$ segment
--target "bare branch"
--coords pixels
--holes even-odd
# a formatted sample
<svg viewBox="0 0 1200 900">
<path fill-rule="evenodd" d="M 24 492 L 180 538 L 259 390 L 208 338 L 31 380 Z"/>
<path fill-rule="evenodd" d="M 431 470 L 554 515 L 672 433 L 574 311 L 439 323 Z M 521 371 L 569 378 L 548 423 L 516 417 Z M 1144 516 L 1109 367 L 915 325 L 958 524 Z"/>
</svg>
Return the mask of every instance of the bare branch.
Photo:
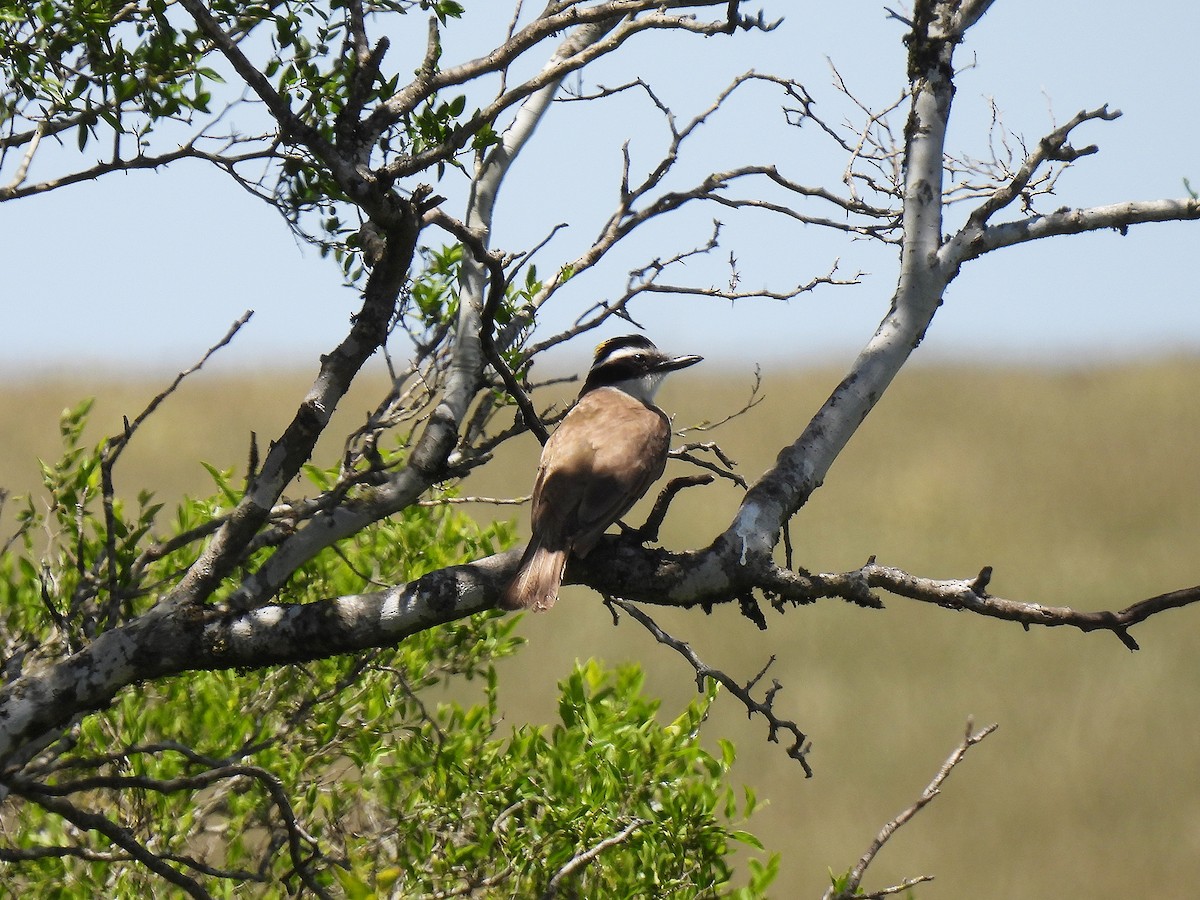
<svg viewBox="0 0 1200 900">
<path fill-rule="evenodd" d="M 871 192 L 889 200 L 899 201 L 902 197 L 904 146 L 891 127 L 889 116 L 908 99 L 908 92 L 903 92 L 883 108 L 876 110 L 859 98 L 849 86 L 834 63 L 829 60 L 834 88 L 855 106 L 863 116 L 860 123 L 847 123 L 836 127 L 815 113 L 812 100 L 806 93 L 788 92 L 799 104 L 795 109 L 785 109 L 790 122 L 798 127 L 811 120 L 848 155 L 842 179 L 854 201 L 861 201 L 857 185 L 862 184 Z M 874 170 L 876 175 L 861 171 L 860 164 Z M 897 210 L 893 215 L 898 221 L 899 215 Z"/>
<path fill-rule="evenodd" d="M 964 0 L 959 6 L 955 16 L 954 33 L 960 37 L 980 19 L 993 4 L 994 0 Z"/>
<path fill-rule="evenodd" d="M 110 467 L 114 464 L 137 430 L 179 386 L 185 378 L 200 370 L 216 352 L 229 344 L 240 330 L 253 316 L 253 310 L 246 310 L 230 327 L 225 335 L 216 343 L 209 348 L 196 363 L 176 375 L 169 386 L 154 397 L 146 407 L 133 421 L 128 423 L 122 434 L 111 438 L 106 444 L 105 457 Z"/>
<path fill-rule="evenodd" d="M 499 505 L 524 505 L 530 501 L 532 495 L 526 495 L 521 497 L 503 498 L 480 496 L 449 496 L 431 500 L 418 501 L 417 505 L 425 507 L 435 507 L 445 505 L 468 504 Z"/>
<path fill-rule="evenodd" d="M 987 201 L 970 214 L 967 228 L 982 229 L 994 213 L 1010 205 L 1016 197 L 1026 190 L 1034 174 L 1048 161 L 1070 162 L 1083 156 L 1098 152 L 1098 148 L 1094 145 L 1078 150 L 1066 143 L 1072 131 L 1082 123 L 1095 119 L 1110 121 L 1120 117 L 1120 110 L 1110 111 L 1106 105 L 1097 109 L 1080 111 L 1065 124 L 1040 140 L 1034 151 L 1029 154 L 1020 168 L 1007 183 L 997 187 Z"/>
<path fill-rule="evenodd" d="M 986 591 L 992 576 L 992 567 L 985 567 L 972 579 L 940 580 L 915 576 L 895 567 L 881 566 L 873 558 L 860 569 L 840 574 L 803 575 L 777 569 L 760 579 L 761 586 L 786 601 L 798 604 L 811 602 L 820 597 L 837 597 L 865 606 L 883 607 L 871 590 L 881 588 L 895 595 L 949 609 L 966 611 L 1022 624 L 1026 628 L 1033 625 L 1048 627 L 1070 626 L 1084 632 L 1102 631 L 1111 632 L 1131 651 L 1139 648 L 1128 630 L 1157 614 L 1200 602 L 1200 585 L 1169 592 L 1139 601 L 1119 611 L 1084 611 L 996 597 Z"/>
<path fill-rule="evenodd" d="M 33 131 L 21 161 L 11 181 L 0 190 L 0 199 L 7 199 L 13 196 L 24 182 L 33 159 L 46 128 L 46 121 L 39 122 Z"/>
<path fill-rule="evenodd" d="M 705 421 L 676 430 L 675 435 L 683 436 L 691 432 L 705 432 L 714 430 L 733 420 L 746 414 L 765 399 L 765 395 L 760 393 L 762 385 L 762 376 L 761 367 L 756 363 L 754 370 L 754 375 L 749 397 L 744 405 L 737 410 L 715 421 Z M 733 467 L 731 460 L 728 464 Z"/>
<path fill-rule="evenodd" d="M 815 277 L 786 291 L 777 291 L 766 288 L 754 290 L 730 290 L 726 288 L 709 287 L 705 288 L 684 285 L 662 284 L 652 281 L 641 284 L 631 290 L 624 298 L 626 302 L 641 293 L 658 293 L 711 298 L 727 300 L 761 299 L 785 301 L 794 299 L 802 294 L 811 292 L 821 286 L 847 286 L 861 284 L 862 273 L 856 273 L 849 278 L 843 279 L 834 277 L 832 271 L 828 275 Z"/>
<path fill-rule="evenodd" d="M 868 205 L 855 196 L 844 197 L 821 187 L 807 186 L 783 176 L 774 165 L 750 165 L 712 173 L 689 189 L 653 194 L 678 164 L 683 143 L 712 118 L 738 90 L 756 82 L 774 85 L 807 104 L 811 102 L 799 83 L 750 71 L 736 77 L 708 107 L 680 127 L 673 113 L 644 81 L 638 79 L 623 86 L 602 91 L 598 96 L 609 96 L 624 90 L 638 89 L 645 93 L 662 116 L 671 138 L 661 158 L 636 185 L 631 180 L 628 147 L 623 150 L 624 162 L 616 207 L 588 250 L 554 274 L 507 328 L 506 335 L 526 326 L 566 281 L 597 265 L 611 250 L 646 223 L 695 201 L 715 203 L 733 209 L 753 208 L 784 215 L 799 222 L 888 241 L 896 227 L 898 210 Z M 716 248 L 720 224 L 715 222 L 714 234 L 707 244 L 677 254 L 666 260 L 656 259 L 632 273 L 625 297 L 599 304 L 577 320 L 576 326 L 541 342 L 529 350 L 532 355 L 593 328 L 612 316 L 627 316 L 629 302 L 642 292 L 667 291 L 733 299 L 756 297 L 786 300 L 826 284 L 852 284 L 859 278 L 835 279 L 836 262 L 829 273 L 782 292 L 768 289 L 738 292 L 734 286 L 726 289 L 657 285 L 657 279 L 668 266 Z M 738 198 L 725 195 L 731 185 L 740 181 L 765 179 L 791 196 L 832 206 L 838 215 L 818 215 L 787 204 L 754 197 Z"/>
<path fill-rule="evenodd" d="M 1022 220 L 989 226 L 981 230 L 965 226 L 938 253 L 942 265 L 955 266 L 991 251 L 1047 237 L 1085 233 L 1100 230 L 1111 229 L 1123 234 L 1133 225 L 1157 222 L 1200 220 L 1200 199 L 1186 198 L 1149 201 L 1130 201 L 1103 206 L 1080 209 L 1063 208 L 1047 215 L 1033 216 Z"/>
<path fill-rule="evenodd" d="M 939 795 L 942 785 L 971 748 L 993 733 L 998 726 L 993 724 L 975 732 L 972 721 L 968 720 L 963 740 L 942 766 L 915 802 L 890 821 L 885 824 L 859 861 L 843 879 L 838 879 L 837 884 L 827 889 L 822 900 L 850 900 L 854 898 L 876 898 L 904 892 L 914 885 L 932 880 L 932 876 L 918 876 L 906 880 L 899 885 L 868 893 L 860 892 L 860 886 L 867 869 L 880 851 L 896 832 Z"/>
<path fill-rule="evenodd" d="M 26 185 L 23 178 L 19 181 L 15 179 L 8 185 L 0 188 L 0 201 L 4 201 L 34 195 L 74 184 L 92 181 L 111 173 L 147 169 L 156 169 L 184 158 L 202 156 L 193 145 L 189 144 L 172 151 L 156 155 L 140 155 L 127 159 L 119 158 L 97 164 L 88 168 L 53 179 Z"/>
<path fill-rule="evenodd" d="M 654 29 L 687 31 L 703 35 L 727 33 L 726 22 L 703 22 L 691 16 L 670 14 L 667 9 L 718 6 L 721 0 L 612 0 L 593 7 L 577 7 L 539 17 L 486 57 L 421 78 L 377 107 L 364 125 L 369 134 L 376 135 L 412 111 L 425 98 L 451 85 L 463 83 L 491 72 L 506 70 L 510 63 L 531 46 L 564 28 L 583 26 L 579 32 L 597 28 L 604 36 L 586 38 L 578 47 L 566 43 L 554 59 L 534 77 L 506 91 L 454 129 L 452 136 L 440 145 L 394 160 L 384 168 L 385 177 L 397 180 L 452 156 L 484 125 L 495 121 L 502 112 L 597 59 L 614 51 L 635 34 Z M 765 28 L 756 22 L 752 27 Z"/>
<path fill-rule="evenodd" d="M 658 540 L 659 531 L 669 509 L 670 504 L 679 492 L 689 487 L 711 484 L 713 480 L 712 475 L 695 475 L 672 478 L 660 492 L 650 513 L 643 525 L 636 529 L 637 539 L 647 542 L 653 542 Z"/>
<path fill-rule="evenodd" d="M 222 339 L 208 349 L 197 362 L 177 375 L 168 387 L 155 396 L 141 413 L 131 423 L 127 418 L 122 434 L 111 437 L 105 442 L 101 455 L 100 465 L 108 567 L 108 580 L 109 604 L 103 618 L 103 627 L 108 627 L 115 623 L 120 610 L 122 595 L 118 587 L 117 557 L 115 544 L 116 526 L 114 511 L 114 487 L 112 474 L 114 466 L 138 429 L 179 386 L 185 378 L 201 369 L 216 352 L 229 344 L 254 313 L 248 309 L 230 328 Z"/>
<path fill-rule="evenodd" d="M 951 183 L 944 194 L 947 205 L 970 200 L 990 199 L 1001 186 L 1014 180 L 1031 154 L 1022 136 L 1011 134 L 1003 124 L 1002 115 L 993 98 L 990 102 L 992 116 L 988 136 L 990 158 L 975 159 L 966 154 L 955 156 L 947 153 L 945 164 Z M 1020 205 L 1023 212 L 1032 212 L 1035 197 L 1054 194 L 1058 178 L 1066 170 L 1067 164 L 1047 165 L 1030 174 L 1025 185 L 1019 192 Z"/>
<path fill-rule="evenodd" d="M 692 442 L 673 449 L 669 454 L 671 458 L 679 459 L 701 468 L 706 469 L 723 478 L 732 481 L 744 490 L 749 486 L 745 479 L 733 470 L 736 468 L 736 462 L 729 458 L 719 446 L 713 442 Z M 719 466 L 696 456 L 692 453 L 697 450 L 712 453 L 719 461 Z"/>
<path fill-rule="evenodd" d="M 505 108 L 554 81 L 558 81 L 596 56 L 609 52 L 634 33 L 650 28 L 672 28 L 710 35 L 729 31 L 729 22 L 703 22 L 689 17 L 668 15 L 666 9 L 719 7 L 725 0 L 608 0 L 602 3 L 586 7 L 573 5 L 557 9 L 549 7 L 527 26 L 509 33 L 505 42 L 493 51 L 477 59 L 430 74 L 423 84 L 413 83 L 386 100 L 367 122 L 367 128 L 375 134 L 416 108 L 423 98 L 451 86 L 467 83 L 489 73 L 506 72 L 513 61 L 546 38 L 580 26 L 601 25 L 606 30 L 616 30 L 616 36 L 598 52 L 591 48 L 567 48 L 560 55 L 562 64 L 504 93 L 492 106 L 496 110 Z M 494 115 L 484 114 L 485 122 L 494 119 Z M 739 19 L 739 24 L 752 20 Z"/>
<path fill-rule="evenodd" d="M 751 693 L 775 659 L 774 655 L 759 673 L 743 686 L 727 674 L 703 663 L 689 644 L 672 636 L 636 605 L 618 597 L 609 597 L 608 602 L 624 611 L 647 629 L 657 641 L 677 651 L 695 670 L 698 690 L 704 691 L 704 681 L 710 678 L 718 682 L 745 706 L 749 717 L 758 712 L 768 723 L 768 741 L 778 743 L 780 731 L 788 732 L 794 740 L 786 752 L 788 756 L 798 762 L 808 778 L 813 774 L 806 757 L 811 747 L 807 737 L 794 722 L 779 718 L 774 711 L 775 697 L 782 688 L 778 680 L 773 680 L 762 701 L 755 700 Z"/>
</svg>

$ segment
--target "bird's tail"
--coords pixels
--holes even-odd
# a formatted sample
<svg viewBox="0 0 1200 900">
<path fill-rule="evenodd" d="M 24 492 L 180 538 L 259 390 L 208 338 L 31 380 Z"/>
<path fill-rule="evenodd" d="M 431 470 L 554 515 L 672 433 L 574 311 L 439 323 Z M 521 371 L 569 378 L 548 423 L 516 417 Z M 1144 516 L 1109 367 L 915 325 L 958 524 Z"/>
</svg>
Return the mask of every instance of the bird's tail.
<svg viewBox="0 0 1200 900">
<path fill-rule="evenodd" d="M 568 549 L 553 550 L 546 547 L 535 537 L 527 547 L 516 575 L 506 588 L 500 600 L 501 607 L 510 610 L 532 609 L 536 611 L 548 610 L 556 601 L 568 555 Z"/>
</svg>

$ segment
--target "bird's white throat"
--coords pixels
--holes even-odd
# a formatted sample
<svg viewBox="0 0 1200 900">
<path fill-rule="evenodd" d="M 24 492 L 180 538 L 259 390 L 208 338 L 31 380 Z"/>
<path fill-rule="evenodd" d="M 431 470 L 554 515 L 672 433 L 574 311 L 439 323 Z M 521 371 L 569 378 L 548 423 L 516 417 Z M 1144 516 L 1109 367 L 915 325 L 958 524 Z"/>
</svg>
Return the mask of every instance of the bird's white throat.
<svg viewBox="0 0 1200 900">
<path fill-rule="evenodd" d="M 653 406 L 655 396 L 668 372 L 653 372 L 644 375 L 614 383 L 612 386 L 632 396 L 649 406 Z"/>
</svg>

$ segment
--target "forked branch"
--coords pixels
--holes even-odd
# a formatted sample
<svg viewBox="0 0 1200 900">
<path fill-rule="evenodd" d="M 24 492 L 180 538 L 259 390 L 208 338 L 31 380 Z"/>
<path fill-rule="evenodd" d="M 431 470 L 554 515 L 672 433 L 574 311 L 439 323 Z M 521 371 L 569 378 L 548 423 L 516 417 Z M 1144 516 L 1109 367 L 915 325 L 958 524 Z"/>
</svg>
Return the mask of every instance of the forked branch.
<svg viewBox="0 0 1200 900">
<path fill-rule="evenodd" d="M 744 705 L 750 718 L 757 713 L 765 719 L 768 725 L 768 740 L 778 744 L 780 731 L 789 734 L 792 740 L 786 751 L 788 756 L 799 763 L 808 778 L 813 774 L 807 759 L 811 746 L 807 737 L 793 721 L 780 718 L 774 711 L 775 700 L 783 685 L 774 678 L 762 700 L 756 700 L 752 693 L 776 659 L 773 655 L 758 674 L 743 685 L 727 674 L 704 663 L 687 642 L 678 639 L 667 632 L 634 603 L 617 597 L 610 597 L 607 602 L 613 607 L 621 609 L 646 628 L 657 641 L 677 651 L 694 670 L 698 690 L 703 691 L 705 680 L 710 678 L 718 682 Z"/>
<path fill-rule="evenodd" d="M 822 900 L 857 900 L 861 898 L 877 898 L 905 893 L 916 884 L 933 880 L 933 876 L 923 875 L 907 879 L 898 885 L 871 892 L 861 892 L 860 886 L 867 869 L 873 862 L 880 851 L 899 829 L 908 823 L 927 805 L 940 794 L 942 786 L 951 773 L 962 761 L 968 751 L 995 731 L 998 725 L 992 724 L 978 731 L 974 730 L 973 722 L 968 720 L 962 742 L 948 758 L 915 802 L 883 826 L 878 834 L 856 865 L 842 877 L 834 879 L 834 883 L 824 893 Z"/>
<path fill-rule="evenodd" d="M 983 228 L 994 213 L 1008 206 L 1025 191 L 1034 175 L 1048 162 L 1071 162 L 1084 156 L 1099 152 L 1095 144 L 1079 149 L 1072 147 L 1068 142 L 1070 135 L 1079 125 L 1091 120 L 1113 121 L 1121 116 L 1120 110 L 1111 110 L 1105 105 L 1097 109 L 1080 111 L 1071 120 L 1041 139 L 1036 147 L 1026 158 L 1018 170 L 1008 182 L 997 186 L 990 197 L 971 213 L 968 222 L 970 227 Z"/>
</svg>

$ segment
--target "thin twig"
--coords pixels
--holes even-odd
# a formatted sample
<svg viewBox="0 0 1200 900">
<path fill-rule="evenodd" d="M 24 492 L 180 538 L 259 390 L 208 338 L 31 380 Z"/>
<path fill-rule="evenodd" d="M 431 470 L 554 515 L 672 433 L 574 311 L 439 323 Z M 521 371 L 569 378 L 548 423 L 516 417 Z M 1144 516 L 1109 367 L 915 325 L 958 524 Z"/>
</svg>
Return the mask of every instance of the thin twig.
<svg viewBox="0 0 1200 900">
<path fill-rule="evenodd" d="M 987 566 L 971 579 L 932 579 L 913 575 L 898 568 L 881 565 L 873 557 L 861 568 L 849 572 L 812 574 L 791 571 L 775 566 L 764 569 L 754 584 L 780 599 L 774 605 L 781 610 L 784 603 L 807 604 L 824 597 L 837 597 L 864 607 L 884 608 L 874 589 L 882 589 L 899 596 L 953 610 L 963 610 L 1020 624 L 1027 629 L 1031 626 L 1054 627 L 1069 626 L 1084 632 L 1102 631 L 1111 632 L 1132 652 L 1140 647 L 1128 630 L 1160 612 L 1200 603 L 1200 584 L 1139 600 L 1123 609 L 1090 611 L 997 597 L 987 592 L 992 576 L 992 568 Z"/>
<path fill-rule="evenodd" d="M 678 477 L 671 479 L 659 494 L 651 511 L 644 524 L 635 530 L 639 539 L 648 542 L 657 541 L 660 529 L 668 511 L 670 504 L 678 493 L 688 487 L 711 484 L 714 480 L 712 475 L 692 475 Z"/>
<path fill-rule="evenodd" d="M 491 505 L 522 505 L 531 501 L 531 494 L 519 497 L 502 498 L 483 496 L 453 496 L 419 501 L 416 505 L 424 507 L 434 507 L 449 505 L 475 503 Z"/>
<path fill-rule="evenodd" d="M 714 442 L 691 442 L 674 449 L 668 453 L 670 457 L 688 462 L 698 467 L 706 469 L 725 479 L 732 481 L 744 490 L 749 486 L 746 480 L 740 475 L 733 471 L 737 464 Z M 693 455 L 693 451 L 697 450 L 712 453 L 719 460 L 720 466 Z"/>
<path fill-rule="evenodd" d="M 198 900 L 208 900 L 211 896 L 197 881 L 170 865 L 146 847 L 128 830 L 102 815 L 85 811 L 64 799 L 43 793 L 21 793 L 32 802 L 67 821 L 80 830 L 97 832 L 110 842 L 124 850 L 135 860 L 162 878 Z"/>
<path fill-rule="evenodd" d="M 519 408 L 525 423 L 543 445 L 549 440 L 549 434 L 539 418 L 531 400 L 501 356 L 495 342 L 495 317 L 504 298 L 507 281 L 501 257 L 487 249 L 480 237 L 471 230 L 439 209 L 435 209 L 426 213 L 425 218 L 429 223 L 438 225 L 456 237 L 489 272 L 489 285 L 488 294 L 481 315 L 480 343 L 485 356 L 504 382 L 507 391 Z"/>
<path fill-rule="evenodd" d="M 747 413 L 765 399 L 765 395 L 760 393 L 762 385 L 762 375 L 761 368 L 757 363 L 754 368 L 754 378 L 749 397 L 745 404 L 735 412 L 731 413 L 716 421 L 705 421 L 676 430 L 677 435 L 682 436 L 690 432 L 704 432 L 713 430 Z"/>
<path fill-rule="evenodd" d="M 697 688 L 702 691 L 705 679 L 711 678 L 721 684 L 745 706 L 750 717 L 758 712 L 768 723 L 768 740 L 778 744 L 778 732 L 785 731 L 792 735 L 793 741 L 786 754 L 799 763 L 808 778 L 813 774 L 806 757 L 811 747 L 807 737 L 793 721 L 778 718 L 773 707 L 775 698 L 783 686 L 774 678 L 761 703 L 752 697 L 751 691 L 763 677 L 774 660 L 774 655 L 759 673 L 743 686 L 725 672 L 711 667 L 701 661 L 689 644 L 672 636 L 636 605 L 621 598 L 613 597 L 608 600 L 610 607 L 618 607 L 644 626 L 659 642 L 677 651 L 695 670 Z"/>
<path fill-rule="evenodd" d="M 560 868 L 551 879 L 542 895 L 542 900 L 552 900 L 557 896 L 563 881 L 578 869 L 586 865 L 606 850 L 627 840 L 638 827 L 648 824 L 648 820 L 634 817 L 626 827 L 616 834 L 602 840 L 587 850 L 575 856 Z"/>
<path fill-rule="evenodd" d="M 247 310 L 233 324 L 219 341 L 208 349 L 196 363 L 177 374 L 169 386 L 154 397 L 138 416 L 131 423 L 126 417 L 122 433 L 111 437 L 105 443 L 100 462 L 102 485 L 102 502 L 105 520 L 109 599 L 107 609 L 103 618 L 103 628 L 111 627 L 116 621 L 120 609 L 115 538 L 114 488 L 112 476 L 113 468 L 136 431 L 179 386 L 185 378 L 201 369 L 217 351 L 228 345 L 253 315 L 253 310 Z"/>
<path fill-rule="evenodd" d="M 850 900 L 854 898 L 880 897 L 900 892 L 918 883 L 932 880 L 932 876 L 924 875 L 909 879 L 899 885 L 871 893 L 860 893 L 859 887 L 867 869 L 888 840 L 938 795 L 942 785 L 970 748 L 979 743 L 998 728 L 995 723 L 975 732 L 972 720 L 968 719 L 962 742 L 946 760 L 915 802 L 883 826 L 864 854 L 844 879 L 839 879 L 838 890 L 833 886 L 827 889 L 821 900 Z"/>
</svg>

